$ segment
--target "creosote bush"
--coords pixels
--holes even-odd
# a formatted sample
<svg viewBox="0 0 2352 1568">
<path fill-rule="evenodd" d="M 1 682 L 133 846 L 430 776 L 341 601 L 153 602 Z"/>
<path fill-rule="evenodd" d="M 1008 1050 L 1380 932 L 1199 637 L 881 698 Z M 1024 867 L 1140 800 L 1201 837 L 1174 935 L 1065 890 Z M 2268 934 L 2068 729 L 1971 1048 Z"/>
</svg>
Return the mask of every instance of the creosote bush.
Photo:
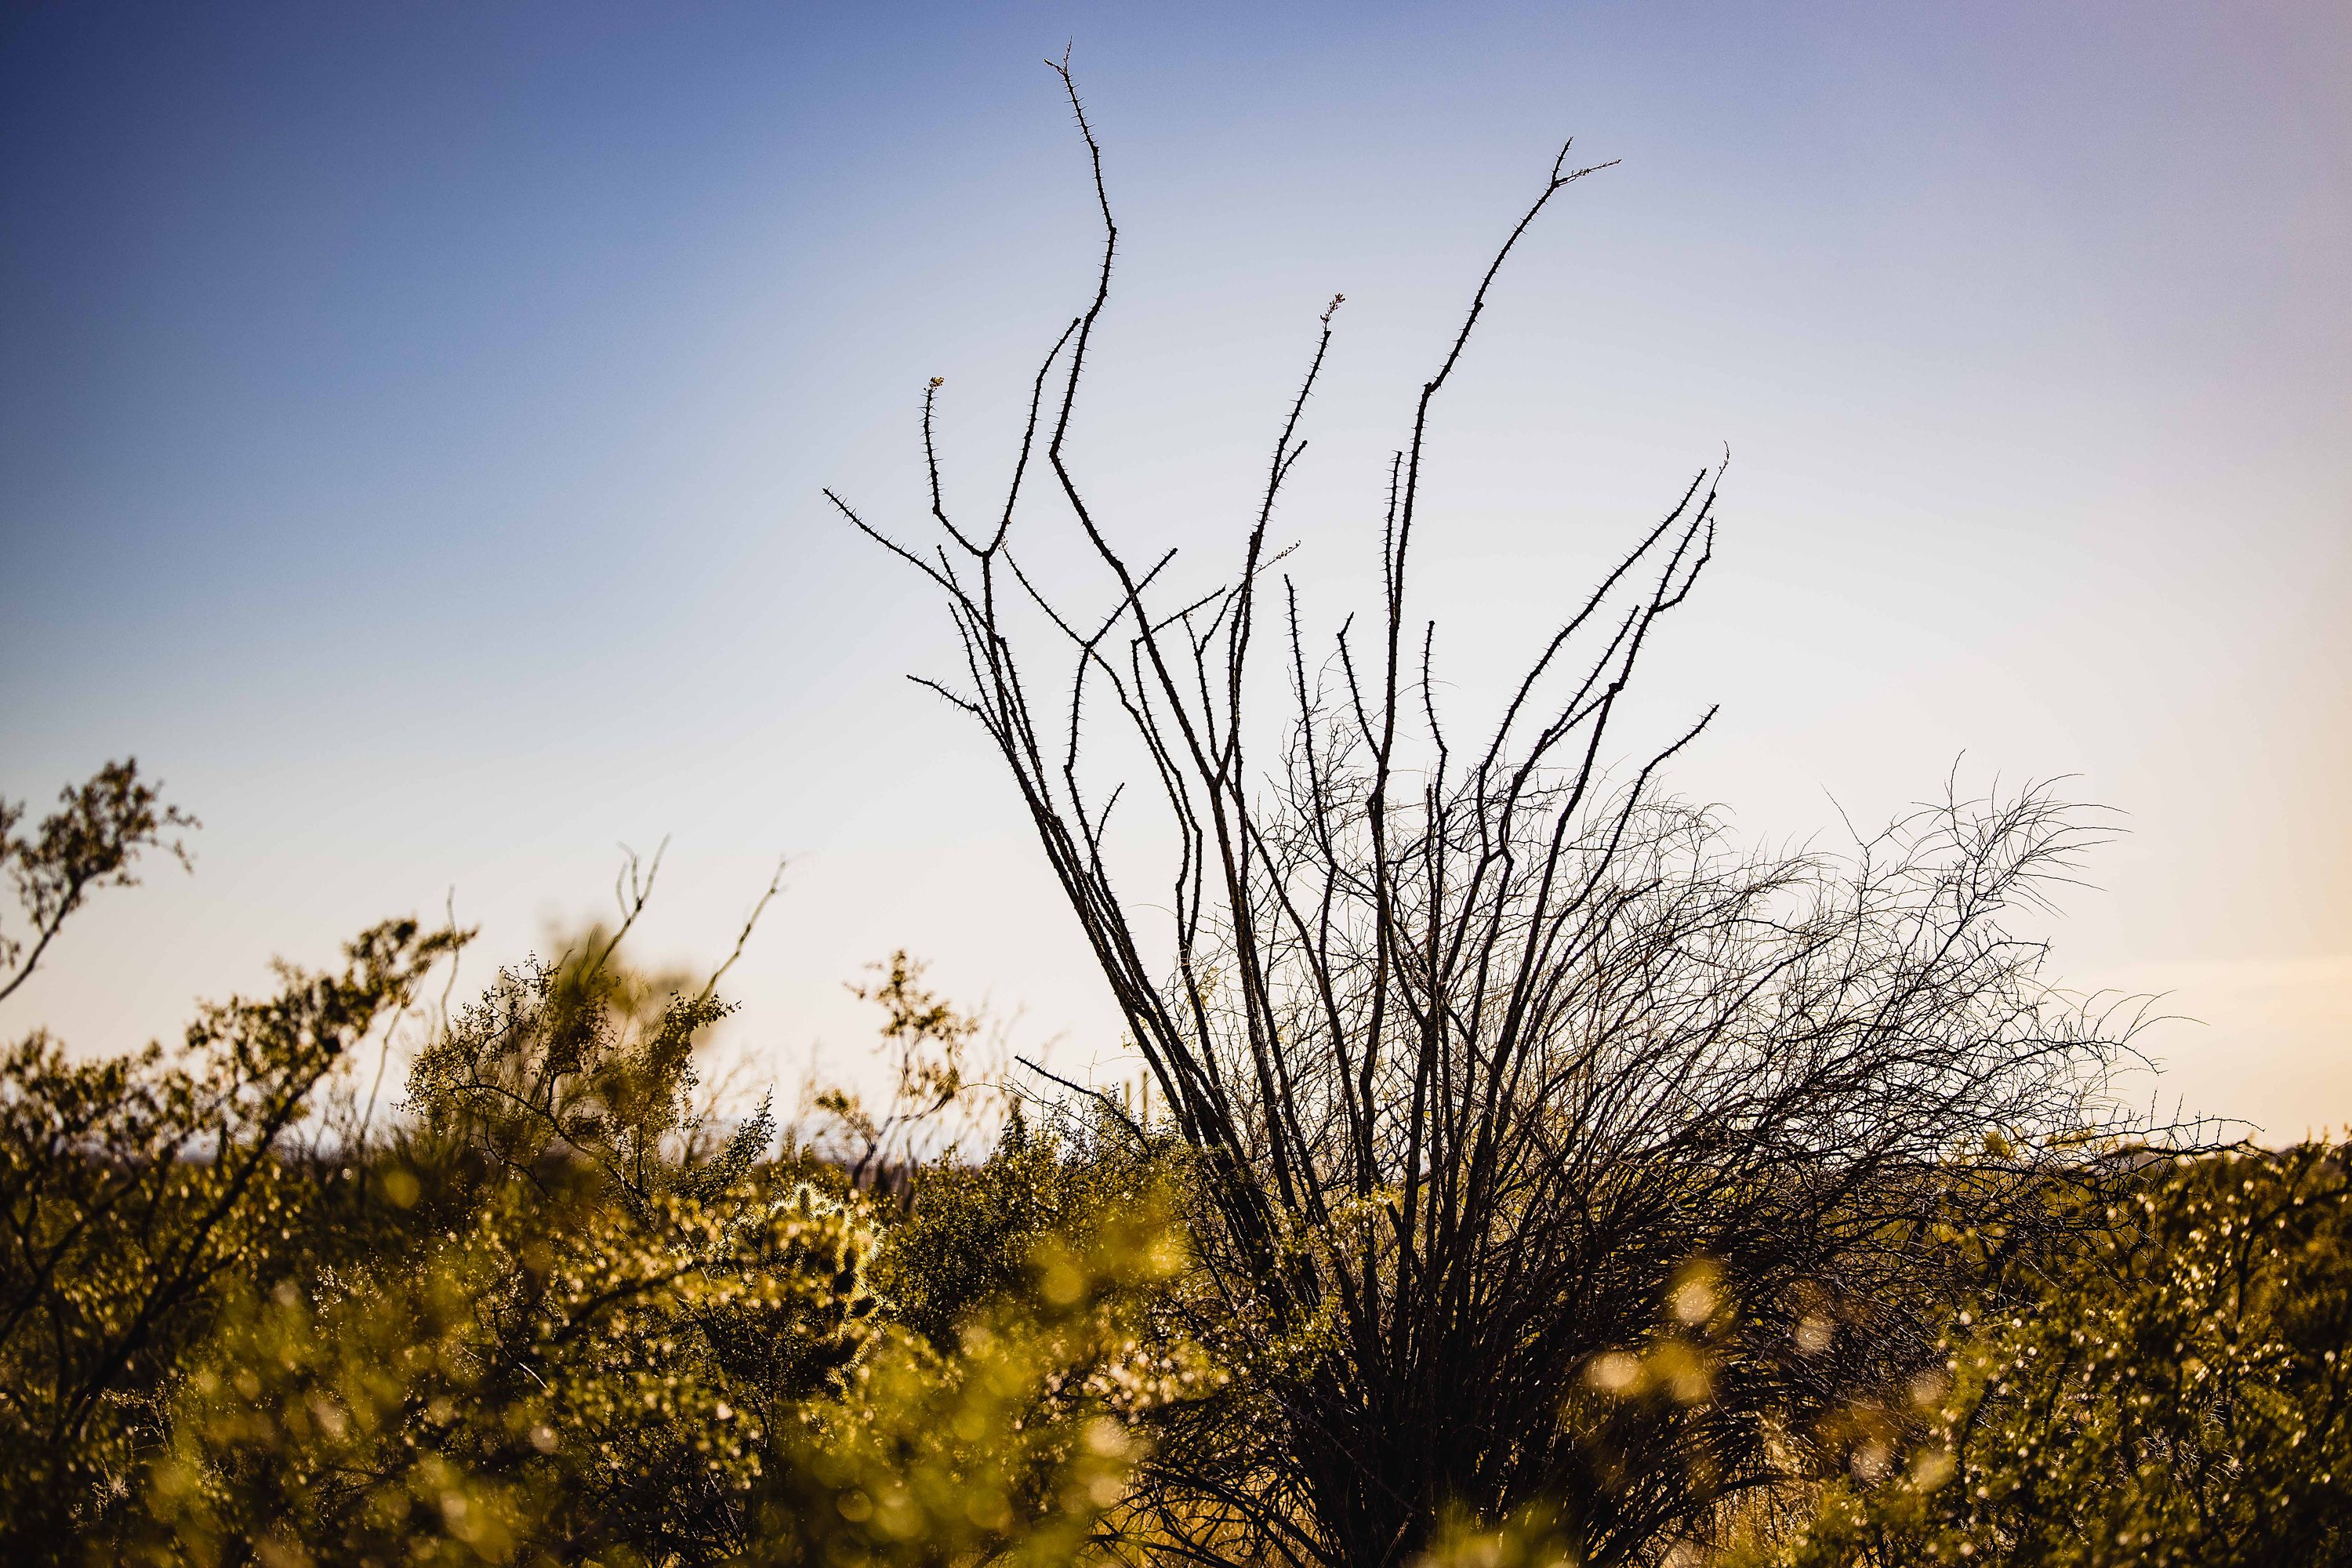
<svg viewBox="0 0 2352 1568">
<path fill-rule="evenodd" d="M 2352 1551 L 2352 1197 L 2343 1149 L 2309 1145 L 2276 1152 L 2244 1148 L 2151 1167 L 2141 1186 L 2105 1212 L 2093 1246 L 2050 1274 L 2030 1298 L 1955 1311 L 1941 1360 L 1909 1385 L 1910 1420 L 1886 1426 L 1849 1478 L 1827 1489 L 1811 1518 L 1776 1548 L 1751 1550 L 1748 1561 L 1792 1568 L 1934 1563 L 2100 1568 L 2112 1564 L 2244 1565 L 2345 1562 Z"/>
<path fill-rule="evenodd" d="M 80 1062 L 37 1031 L 0 1060 L 0 1553 L 11 1561 L 173 1563 L 941 1563 L 1006 1558 L 1046 1567 L 1078 1558 L 1130 1491 L 1150 1413 L 1214 1385 L 1214 1372 L 1158 1304 L 1190 1267 L 1173 1184 L 1151 1160 L 1097 1160 L 1015 1120 L 1001 1157 L 975 1170 L 940 1166 L 898 1197 L 873 1192 L 777 1133 L 766 1107 L 730 1125 L 698 1097 L 697 1052 L 726 1006 L 709 983 L 633 971 L 618 948 L 651 883 L 625 874 L 623 923 L 496 975 L 479 1001 L 438 1016 L 418 993 L 468 934 L 393 921 L 354 940 L 340 973 L 281 969 L 278 995 L 205 1007 L 181 1050 Z M 421 1033 L 398 1113 L 378 1120 L 354 1064 L 402 1021 Z M 964 1039 L 975 1026 L 919 989 L 902 954 L 880 996 L 897 1033 Z M 986 1202 L 1052 1170 L 1064 1194 L 1002 1222 Z"/>
<path fill-rule="evenodd" d="M 135 1056 L 81 1062 L 37 1030 L 0 1057 L 0 1545 L 20 1554 L 54 1551 L 64 1533 L 118 1509 L 135 1487 L 141 1457 L 166 1429 L 165 1407 L 196 1361 L 218 1302 L 237 1286 L 284 1279 L 300 1268 L 316 1215 L 332 1198 L 291 1141 L 318 1089 L 371 1031 L 406 1005 L 428 966 L 456 947 L 458 936 L 397 921 L 370 930 L 347 945 L 343 971 L 319 974 L 282 966 L 277 995 L 205 1006 L 173 1056 L 153 1046 Z"/>
</svg>

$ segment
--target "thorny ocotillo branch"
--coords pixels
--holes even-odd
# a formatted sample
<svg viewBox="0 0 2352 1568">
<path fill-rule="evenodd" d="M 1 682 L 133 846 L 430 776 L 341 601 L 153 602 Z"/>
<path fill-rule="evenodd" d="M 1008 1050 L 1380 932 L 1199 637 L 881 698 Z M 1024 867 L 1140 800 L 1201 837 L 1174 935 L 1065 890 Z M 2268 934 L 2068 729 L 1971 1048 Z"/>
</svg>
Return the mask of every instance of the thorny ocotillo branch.
<svg viewBox="0 0 2352 1568">
<path fill-rule="evenodd" d="M 1418 1544 L 1448 1499 L 1496 1513 L 1533 1495 L 1569 1499 L 1588 1558 L 1612 1562 L 1782 1475 L 1756 1413 L 1797 1419 L 1914 1353 L 1926 1338 L 1910 1297 L 1941 1204 L 2000 1207 L 2006 1236 L 2028 1235 L 2026 1190 L 2057 1166 L 2046 1134 L 2103 1129 L 2098 1073 L 2130 1034 L 2056 1005 L 2037 978 L 2042 949 L 2007 936 L 1998 918 L 2089 841 L 2050 792 L 1925 808 L 1841 860 L 1735 854 L 1711 816 L 1658 794 L 1658 772 L 1706 727 L 1712 710 L 1627 772 L 1608 746 L 1635 667 L 1713 559 L 1719 464 L 1700 471 L 1549 633 L 1487 734 L 1457 748 L 1433 696 L 1433 625 L 1412 622 L 1407 594 L 1434 414 L 1469 348 L 1501 270 L 1558 195 L 1593 172 L 1560 154 L 1487 265 L 1391 459 L 1381 531 L 1382 603 L 1369 639 L 1344 623 L 1325 662 L 1309 661 L 1296 584 L 1283 577 L 1278 663 L 1289 697 L 1271 768 L 1259 763 L 1252 661 L 1275 566 L 1269 523 L 1307 447 L 1300 427 L 1333 341 L 1334 297 L 1274 439 L 1236 571 L 1220 588 L 1185 598 L 1168 581 L 1175 552 L 1130 557 L 1081 477 L 1069 438 L 1120 245 L 1098 142 L 1065 61 L 1055 64 L 1087 151 L 1103 237 L 1093 291 L 1038 367 L 1003 498 L 975 528 L 950 508 L 934 437 L 940 381 L 924 395 L 921 430 L 934 542 L 904 543 L 826 491 L 844 515 L 940 589 L 960 639 L 964 679 L 924 684 L 982 724 L 1005 763 L 1087 942 L 1203 1173 L 1205 1264 L 1234 1318 L 1263 1342 L 1311 1334 L 1324 1352 L 1267 1384 L 1278 1414 L 1256 1446 L 1220 1435 L 1163 1444 L 1160 1473 L 1189 1500 L 1139 1502 L 1162 1531 L 1201 1519 L 1200 1552 L 1240 1531 L 1267 1557 L 1384 1564 Z M 1883 1329 L 1835 1367 L 1759 1341 L 1748 1392 L 1634 1430 L 1578 1403 L 1590 1358 L 1653 1330 L 1664 1281 L 1697 1255 L 1725 1259 L 1754 1300 L 1819 1287 L 1868 1300 Z M 1163 928 L 1113 882 L 1107 825 L 1126 784 L 1091 788 L 1084 759 L 1089 716 L 1108 712 L 1135 741 L 1175 831 Z M 1050 598 L 1015 552 L 1016 528 L 1048 508 L 1067 513 L 1106 593 L 1087 613 Z M 1638 1458 L 1664 1478 L 1630 1491 L 1605 1479 Z M 1035 637 L 1060 649 L 1066 674 L 1036 679 Z M 1025 489 L 1042 451 L 1048 502 Z"/>
</svg>

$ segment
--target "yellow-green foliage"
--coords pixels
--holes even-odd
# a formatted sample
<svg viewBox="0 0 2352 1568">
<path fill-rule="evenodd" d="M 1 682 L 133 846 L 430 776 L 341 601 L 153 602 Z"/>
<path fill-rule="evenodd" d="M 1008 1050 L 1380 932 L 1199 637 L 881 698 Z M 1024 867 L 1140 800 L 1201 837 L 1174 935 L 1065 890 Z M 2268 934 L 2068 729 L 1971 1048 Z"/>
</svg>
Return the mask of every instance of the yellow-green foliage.
<svg viewBox="0 0 2352 1568">
<path fill-rule="evenodd" d="M 1233 1496 L 1260 1501 L 1286 1395 L 1329 1371 L 1325 1317 L 1283 1338 L 1183 1224 L 1200 1167 L 1130 1127 L 1013 1117 L 987 1162 L 918 1166 L 877 1195 L 773 1142 L 765 1110 L 721 1135 L 693 1097 L 696 1045 L 724 1003 L 626 972 L 600 938 L 557 963 L 506 972 L 418 1054 L 403 1118 L 370 1134 L 337 1071 L 463 938 L 397 921 L 362 934 L 332 974 L 284 970 L 277 995 L 205 1008 L 182 1050 L 80 1063 L 37 1034 L 0 1060 L 0 1562 L 180 1564 L 785 1564 L 815 1568 L 1067 1568 L 1078 1563 L 1266 1556 L 1269 1534 L 1234 1524 Z M 1625 1546 L 1591 1497 L 1649 1496 L 1716 1462 L 1717 1432 L 1780 1409 L 1748 1387 L 1767 1338 L 1786 1337 L 1804 1363 L 1834 1355 L 1853 1310 L 1820 1285 L 1786 1302 L 1739 1300 L 1729 1262 L 1687 1259 L 1648 1311 L 1580 1360 L 1565 1409 L 1596 1482 L 1585 1500 L 1525 1487 L 1481 1521 L 1437 1499 L 1419 1551 L 1424 1568 L 1545 1568 L 1692 1553 L 1738 1521 L 1777 1532 L 1747 1549 L 1751 1563 L 2234 1564 L 2343 1560 L 2352 1510 L 2352 1196 L 2340 1152 L 2316 1148 L 2151 1164 L 2126 1189 L 2059 1183 L 2051 1199 L 2081 1218 L 2014 1262 L 2035 1284 L 1954 1319 L 1939 1361 L 1906 1386 L 1840 1404 L 1835 1420 L 1761 1433 L 1771 1464 L 1723 1507 Z M 1803 1496 L 1801 1478 L 1851 1458 L 1853 1477 Z M 1900 1282 L 1905 1310 L 1934 1300 L 1940 1277 Z"/>
<path fill-rule="evenodd" d="M 435 1561 L 503 1562 L 540 1551 L 629 1559 L 653 1542 L 706 1559 L 740 1548 L 741 1500 L 758 1485 L 774 1435 L 869 1339 L 875 1304 L 863 1281 L 870 1233 L 838 1206 L 803 1189 L 772 1197 L 748 1182 L 705 1201 L 664 1194 L 641 1215 L 620 1203 L 553 1213 L 510 1189 L 413 1268 L 395 1258 L 351 1277 L 320 1281 L 316 1300 L 288 1280 L 265 1300 L 239 1299 L 173 1412 L 173 1447 L 151 1471 L 150 1506 L 175 1548 L 204 1563 L 274 1536 L 355 1563 Z"/>
<path fill-rule="evenodd" d="M 617 936 L 595 928 L 583 935 L 555 964 L 536 960 L 499 972 L 485 995 L 467 1007 L 420 1052 L 409 1075 L 410 1103 L 421 1137 L 455 1145 L 498 1168 L 540 1176 L 582 1166 L 628 1193 L 642 1194 L 677 1176 L 692 1174 L 703 1126 L 694 1101 L 696 1042 L 704 1031 L 734 1009 L 682 975 L 645 975 L 614 960 Z M 740 1153 L 724 1165 L 738 1173 L 773 1129 L 763 1115 L 753 1120 Z"/>
<path fill-rule="evenodd" d="M 1456 1510 L 1444 1517 L 1415 1568 L 1576 1568 L 1579 1560 L 1556 1510 L 1539 1502 L 1522 1509 L 1498 1525 L 1488 1526 Z"/>
<path fill-rule="evenodd" d="M 339 1281 L 315 1304 L 291 1286 L 237 1304 L 173 1410 L 173 1446 L 147 1476 L 147 1560 L 375 1563 L 950 1563 L 986 1552 L 1043 1565 L 1070 1562 L 1100 1512 L 1123 1496 L 1137 1449 L 1125 1423 L 1182 1385 L 1145 1361 L 1115 1299 L 1174 1272 L 1183 1255 L 1164 1213 L 1152 1212 L 1040 1255 L 1034 1288 L 975 1316 L 947 1352 L 881 1322 L 865 1268 L 875 1240 L 865 1218 L 803 1185 L 776 1196 L 748 1182 L 709 1200 L 662 1198 L 644 1220 L 613 1205 L 551 1238 L 524 1205 L 488 1213 L 415 1271 Z"/>
<path fill-rule="evenodd" d="M 1037 1173 L 1010 1154 L 989 1178 L 941 1171 L 912 1212 L 763 1156 L 772 1131 L 764 1111 L 724 1139 L 708 1134 L 690 1098 L 695 1039 L 725 1005 L 647 985 L 592 944 L 558 964 L 510 970 L 421 1052 L 410 1079 L 409 1118 L 386 1138 L 326 1125 L 314 1089 L 458 938 L 401 924 L 362 937 L 342 977 L 287 973 L 279 997 L 206 1010 L 187 1053 L 79 1065 L 37 1036 L 0 1063 L 0 1147 L 8 1207 L 0 1337 L 0 1555 L 10 1561 L 175 1563 L 950 1563 L 1000 1558 L 1046 1568 L 1074 1561 L 1133 1484 L 1142 1416 L 1205 1383 L 1203 1370 L 1151 1309 L 1189 1258 L 1170 1192 L 1144 1163 L 1064 1161 L 1064 1187 L 1093 1197 L 1027 1210 L 957 1278 L 914 1267 L 894 1227 L 925 1251 L 969 1231 L 980 1196 Z M 885 1274 L 903 1286 L 919 1329 L 876 1286 Z"/>
<path fill-rule="evenodd" d="M 2038 1303 L 1981 1323 L 1959 1313 L 1945 1369 L 1913 1386 L 1929 1434 L 1906 1453 L 1885 1452 L 1885 1479 L 1830 1488 L 1809 1528 L 1778 1550 L 1753 1555 L 1793 1568 L 1928 1563 L 2099 1568 L 2108 1564 L 2253 1565 L 2344 1561 L 2352 1542 L 2352 1200 L 2341 1151 L 2310 1146 L 2276 1153 L 2246 1150 L 2179 1164 L 2155 1173 L 2088 1257 L 2050 1280 Z"/>
<path fill-rule="evenodd" d="M 77 1062 L 39 1033 L 0 1056 L 0 1553 L 21 1560 L 57 1551 L 74 1529 L 119 1504 L 136 1452 L 155 1439 L 161 1410 L 226 1286 L 269 1277 L 298 1249 L 317 1184 L 281 1146 L 320 1083 L 381 1017 L 404 1006 L 425 968 L 459 940 L 403 921 L 373 928 L 347 945 L 345 969 L 331 975 L 282 968 L 278 995 L 206 1006 L 173 1058 L 152 1047 L 138 1056 Z"/>
<path fill-rule="evenodd" d="M 1042 1568 L 1075 1560 L 1103 1515 L 1125 1499 L 1141 1451 L 1138 1418 L 1200 1386 L 1202 1369 L 1180 1348 L 1154 1342 L 1138 1306 L 1184 1268 L 1185 1248 L 1163 1205 L 1150 1204 L 1074 1238 L 1048 1238 L 1033 1254 L 1030 1281 L 965 1321 L 950 1349 L 892 1328 L 855 1368 L 846 1398 L 814 1407 L 764 1499 L 752 1562 L 911 1565 L 1004 1560 Z"/>
<path fill-rule="evenodd" d="M 908 1189 L 907 1213 L 885 1233 L 877 1261 L 879 1288 L 892 1301 L 894 1320 L 941 1343 L 951 1343 L 956 1327 L 976 1306 L 1026 1287 L 1036 1250 L 1071 1234 L 1086 1234 L 1137 1212 L 1166 1212 L 1181 1201 L 1179 1156 L 1173 1150 L 1144 1149 L 1114 1129 L 1088 1127 L 1063 1118 L 1038 1128 L 1016 1104 L 991 1158 L 974 1164 L 942 1163 L 919 1170 Z"/>
</svg>

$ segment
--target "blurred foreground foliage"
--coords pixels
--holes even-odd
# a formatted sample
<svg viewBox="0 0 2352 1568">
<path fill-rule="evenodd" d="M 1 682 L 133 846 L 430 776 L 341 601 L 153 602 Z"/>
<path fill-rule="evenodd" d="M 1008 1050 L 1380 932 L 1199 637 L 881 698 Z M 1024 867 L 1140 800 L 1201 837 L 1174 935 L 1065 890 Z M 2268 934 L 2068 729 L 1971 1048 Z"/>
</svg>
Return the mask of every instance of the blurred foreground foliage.
<svg viewBox="0 0 2352 1568">
<path fill-rule="evenodd" d="M 1814 1516 L 1774 1548 L 1751 1551 L 1748 1563 L 1809 1568 L 1843 1564 L 2254 1565 L 2352 1562 L 2352 1205 L 2344 1150 L 2306 1144 L 2280 1152 L 2243 1148 L 2156 1164 L 2084 1254 L 2049 1272 L 2034 1297 L 1982 1321 L 1979 1312 L 1956 1311 L 1944 1363 L 1913 1381 L 1908 1443 L 1874 1442 L 1848 1478 L 1824 1489 Z"/>
<path fill-rule="evenodd" d="M 1073 1561 L 1131 1486 L 1146 1415 L 1213 1377 L 1153 1306 L 1187 1266 L 1172 1165 L 1079 1162 L 1066 1138 L 1013 1123 L 1001 1156 L 976 1170 L 945 1165 L 896 1194 L 863 1191 L 777 1131 L 767 1108 L 725 1130 L 696 1106 L 695 1045 L 726 1007 L 674 978 L 629 972 L 610 932 L 591 932 L 559 962 L 501 971 L 480 1001 L 439 1022 L 414 1059 L 404 1113 L 379 1129 L 345 1064 L 362 1040 L 417 1014 L 419 985 L 467 933 L 395 921 L 355 940 L 339 973 L 281 970 L 278 995 L 206 1008 L 180 1051 L 80 1062 L 37 1033 L 0 1064 L 0 1559 L 173 1563 L 922 1563 Z"/>
<path fill-rule="evenodd" d="M 824 1127 L 782 1131 L 770 1108 L 719 1117 L 698 1062 L 727 1005 L 710 980 L 632 969 L 620 952 L 644 889 L 619 923 L 496 975 L 478 1000 L 453 1010 L 430 989 L 470 933 L 397 920 L 360 933 L 326 971 L 279 966 L 273 994 L 204 1006 L 177 1047 L 90 1060 L 35 1030 L 0 1055 L 0 1562 L 175 1564 L 823 1564 L 826 1568 L 1337 1561 L 1298 1511 L 1289 1534 L 1264 1460 L 1318 1384 L 1345 1374 L 1333 1303 L 1285 1328 L 1221 1246 L 1201 1149 L 1108 1097 L 1005 1106 L 992 1152 L 966 1158 L 938 1132 L 980 1085 L 969 1056 L 981 1026 L 932 995 L 902 953 L 860 992 L 884 1007 L 889 1103 L 813 1091 Z M 1738 1191 L 1669 1192 L 1638 1166 L 1616 1176 L 1659 1212 L 1636 1237 L 1675 1266 L 1623 1287 L 1643 1299 L 1571 1363 L 1572 1396 L 1541 1418 L 1578 1445 L 1582 1490 L 1501 1487 L 1502 1510 L 1443 1496 L 1381 1562 L 1401 1568 L 1568 1568 L 1568 1564 L 2252 1564 L 2352 1561 L 2352 1190 L 2342 1149 L 2080 1150 L 2030 1173 L 1982 1197 L 1992 1143 L 1924 1173 L 1905 1275 L 1789 1278 L 1732 1250 L 1666 1250 L 1678 1214 L 1745 1201 Z M 18 845 L 36 916 L 176 819 L 126 765 L 67 826 Z M 1372 1244 L 1386 1198 L 1379 1193 L 1281 1243 L 1298 1253 Z M 394 1040 L 412 1047 L 398 1108 L 379 1115 Z M 1508 1453 L 1508 1410 L 1462 1410 Z"/>
<path fill-rule="evenodd" d="M 205 1007 L 179 1051 L 82 1062 L 37 1032 L 1 1066 L 0 1548 L 10 1562 L 946 1565 L 1167 1560 L 1153 1451 L 1253 1421 L 1255 1366 L 1313 1362 L 1314 1344 L 1247 1344 L 1186 1238 L 1188 1163 L 1171 1136 L 1014 1106 L 987 1159 L 918 1163 L 898 1185 L 861 1188 L 757 1114 L 721 1128 L 694 1101 L 696 1042 L 726 1008 L 679 978 L 631 973 L 598 931 L 560 962 L 502 971 L 478 1002 L 441 1021 L 413 1061 L 403 1114 L 373 1131 L 347 1067 L 362 1042 L 416 1008 L 418 988 L 467 935 L 397 921 L 362 933 L 331 973 L 281 967 L 277 994 Z M 1951 1305 L 1941 1357 L 1899 1386 L 1863 1391 L 1786 1448 L 1811 1456 L 1733 1521 L 1742 1563 L 2252 1563 L 2345 1561 L 2352 1507 L 2352 1197 L 2341 1152 L 2317 1145 L 2150 1161 L 2073 1251 L 2028 1259 L 2025 1288 Z M 1742 1346 L 1769 1330 L 1825 1357 L 1841 1332 L 1827 1302 L 1741 1302 L 1719 1262 L 1696 1258 L 1670 1284 L 1652 1331 L 1586 1364 L 1579 1408 L 1611 1486 L 1643 1488 L 1649 1427 L 1771 1417 L 1741 1405 Z M 1504 1521 L 1449 1511 L 1417 1556 L 1431 1568 L 1550 1568 L 1588 1560 L 1572 1511 L 1537 1498 Z M 1696 1563 L 1713 1520 L 1643 1560 Z M 1955 1229 L 1955 1250 L 1998 1245 Z"/>
</svg>

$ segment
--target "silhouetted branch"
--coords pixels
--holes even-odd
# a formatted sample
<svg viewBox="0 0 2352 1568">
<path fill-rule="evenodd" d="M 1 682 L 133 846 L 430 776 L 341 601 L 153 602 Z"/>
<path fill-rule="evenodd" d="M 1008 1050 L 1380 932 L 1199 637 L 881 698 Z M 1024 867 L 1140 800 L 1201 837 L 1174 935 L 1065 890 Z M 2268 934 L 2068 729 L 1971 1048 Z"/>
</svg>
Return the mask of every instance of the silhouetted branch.
<svg viewBox="0 0 2352 1568">
<path fill-rule="evenodd" d="M 1296 589 L 1285 579 L 1286 716 L 1275 768 L 1257 770 L 1253 653 L 1271 515 L 1306 447 L 1300 425 L 1330 348 L 1336 296 L 1280 420 L 1232 579 L 1202 594 L 1164 586 L 1171 552 L 1138 570 L 1087 493 L 1068 439 L 1119 243 L 1097 142 L 1065 64 L 1055 65 L 1085 143 L 1103 229 L 1094 294 L 1040 368 L 1004 508 L 986 536 L 954 523 L 932 437 L 937 382 L 925 393 L 922 437 L 937 559 L 892 542 L 835 503 L 943 592 L 969 685 L 950 696 L 990 735 L 1181 1136 L 1200 1153 L 1202 1257 L 1236 1342 L 1318 1347 L 1260 1376 L 1251 1414 L 1213 1427 L 1171 1412 L 1139 1519 L 1208 1521 L 1185 1551 L 1340 1564 L 1390 1563 L 1420 1546 L 1450 1501 L 1496 1518 L 1530 1497 L 1558 1500 L 1591 1563 L 1628 1561 L 1824 1459 L 1828 1413 L 1916 1363 L 1927 1346 L 1937 1277 L 1998 1268 L 2065 1230 L 2053 1184 L 2095 1185 L 2145 1126 L 2109 1104 L 2105 1074 L 2128 1050 L 2130 1026 L 2070 1006 L 2040 979 L 2042 949 L 2002 929 L 2084 847 L 2080 816 L 2044 788 L 1927 806 L 1844 858 L 1739 852 L 1710 814 L 1660 793 L 1660 772 L 1706 729 L 1712 708 L 1628 770 L 1615 764 L 1613 728 L 1639 663 L 1713 560 L 1721 463 L 1701 470 L 1549 632 L 1480 743 L 1457 748 L 1435 699 L 1435 625 L 1407 639 L 1407 586 L 1433 411 L 1464 358 L 1502 268 L 1559 193 L 1595 171 L 1558 161 L 1484 270 L 1391 464 L 1375 668 L 1343 622 L 1324 666 L 1311 668 Z M 1103 824 L 1119 786 L 1088 787 L 1088 717 L 1108 713 L 1138 744 L 1173 833 L 1161 940 L 1107 868 Z M 1739 1304 L 1712 1332 L 1713 1393 L 1635 1406 L 1586 1378 L 1601 1358 L 1679 1332 L 1660 1304 L 1697 1259 Z M 1047 462 L 1105 597 L 1090 608 L 1045 594 L 1006 548 L 1041 418 Z M 1818 1299 L 1854 1326 L 1832 1354 L 1801 1350 L 1790 1327 Z M 1033 630 L 1070 666 L 1067 679 L 1032 684 Z M 1948 1237 L 2004 1237 L 1975 1254 Z"/>
</svg>

